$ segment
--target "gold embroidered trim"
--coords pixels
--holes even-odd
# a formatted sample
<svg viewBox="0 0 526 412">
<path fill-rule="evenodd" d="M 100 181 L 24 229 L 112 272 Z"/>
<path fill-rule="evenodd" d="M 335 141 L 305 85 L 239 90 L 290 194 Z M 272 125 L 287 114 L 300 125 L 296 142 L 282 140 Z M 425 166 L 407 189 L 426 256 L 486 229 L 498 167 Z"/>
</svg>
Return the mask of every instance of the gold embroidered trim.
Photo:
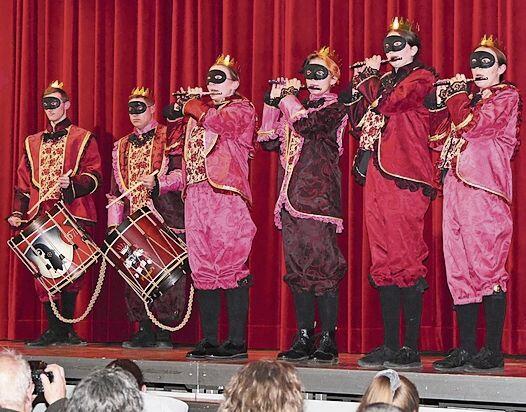
<svg viewBox="0 0 526 412">
<path fill-rule="evenodd" d="M 460 174 L 459 168 L 461 157 L 461 156 L 460 152 L 457 156 L 456 169 L 455 168 L 456 173 L 460 180 L 469 186 L 477 188 L 493 194 L 500 197 L 504 200 L 505 200 L 507 204 L 511 204 L 511 199 L 510 199 L 504 194 L 500 192 L 493 190 L 481 185 L 470 182 L 464 177 Z"/>
</svg>

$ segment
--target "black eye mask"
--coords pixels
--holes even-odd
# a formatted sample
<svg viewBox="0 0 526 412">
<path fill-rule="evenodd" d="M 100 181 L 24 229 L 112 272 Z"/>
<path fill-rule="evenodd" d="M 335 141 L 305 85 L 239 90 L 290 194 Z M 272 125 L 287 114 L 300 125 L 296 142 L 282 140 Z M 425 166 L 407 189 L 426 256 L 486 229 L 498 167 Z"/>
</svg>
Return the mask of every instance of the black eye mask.
<svg viewBox="0 0 526 412">
<path fill-rule="evenodd" d="M 227 77 L 226 73 L 221 70 L 215 69 L 214 70 L 210 70 L 207 75 L 207 84 L 212 83 L 216 84 L 220 84 L 226 81 Z"/>
<path fill-rule="evenodd" d="M 478 67 L 483 68 L 489 68 L 494 65 L 496 61 L 495 57 L 491 53 L 484 51 L 476 51 L 471 54 L 470 59 L 470 68 L 476 68 Z"/>
<path fill-rule="evenodd" d="M 397 51 L 400 51 L 404 49 L 407 43 L 406 39 L 400 36 L 396 35 L 390 35 L 392 36 L 387 36 L 384 40 L 384 51 L 385 53 Z"/>
<path fill-rule="evenodd" d="M 129 114 L 141 114 L 145 112 L 148 106 L 143 102 L 141 101 L 130 101 L 128 104 L 128 108 Z"/>
<path fill-rule="evenodd" d="M 44 109 L 45 110 L 50 109 L 54 109 L 58 108 L 61 104 L 62 102 L 59 98 L 51 96 L 47 97 L 43 97 L 42 101 L 42 105 Z"/>
<path fill-rule="evenodd" d="M 325 66 L 317 64 L 306 64 L 303 69 L 302 71 L 306 79 L 317 80 L 322 80 L 328 77 L 329 75 L 329 71 Z"/>
</svg>

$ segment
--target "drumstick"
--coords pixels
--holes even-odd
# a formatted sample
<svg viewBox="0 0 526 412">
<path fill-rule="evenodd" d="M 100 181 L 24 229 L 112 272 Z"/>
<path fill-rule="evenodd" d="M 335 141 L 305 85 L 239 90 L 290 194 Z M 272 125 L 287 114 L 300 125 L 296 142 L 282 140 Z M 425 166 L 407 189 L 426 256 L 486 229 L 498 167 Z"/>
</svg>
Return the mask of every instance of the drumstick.
<svg viewBox="0 0 526 412">
<path fill-rule="evenodd" d="M 43 202 L 47 200 L 49 196 L 50 196 L 59 188 L 60 184 L 58 182 L 50 189 L 46 193 L 27 213 L 27 215 L 30 215 L 32 211 L 36 208 Z M 72 172 L 71 168 L 70 170 L 68 170 L 64 176 L 68 176 L 69 177 Z"/>
<path fill-rule="evenodd" d="M 106 207 L 108 209 L 124 197 L 131 192 L 135 190 L 142 185 L 142 182 L 138 182 L 135 184 L 123 193 L 118 197 L 112 200 Z M 160 171 L 156 170 L 149 176 L 154 176 Z"/>
</svg>

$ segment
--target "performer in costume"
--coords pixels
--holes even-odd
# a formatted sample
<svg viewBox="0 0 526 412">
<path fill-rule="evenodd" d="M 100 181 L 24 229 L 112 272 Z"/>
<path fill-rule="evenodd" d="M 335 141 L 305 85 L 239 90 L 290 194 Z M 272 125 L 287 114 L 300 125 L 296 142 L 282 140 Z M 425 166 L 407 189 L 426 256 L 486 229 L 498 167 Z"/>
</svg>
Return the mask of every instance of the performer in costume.
<svg viewBox="0 0 526 412">
<path fill-rule="evenodd" d="M 119 225 L 125 217 L 146 206 L 153 210 L 177 233 L 184 233 L 184 217 L 181 196 L 181 171 L 182 141 L 172 141 L 167 135 L 166 126 L 158 124 L 154 117 L 156 105 L 148 88 L 138 87 L 132 90 L 128 103 L 130 121 L 134 127 L 134 131 L 118 140 L 115 144 L 112 155 L 113 161 L 112 188 L 108 196 L 109 203 L 140 181 L 141 186 L 127 194 L 124 201 L 113 203 L 108 209 L 108 226 L 110 230 Z M 160 329 L 155 333 L 152 322 L 147 315 L 142 299 L 128 286 L 125 297 L 130 321 L 139 323 L 139 329 L 129 341 L 123 342 L 122 346 L 126 348 L 142 348 L 147 347 L 172 348 L 169 331 Z M 153 313 L 165 324 L 179 320 L 184 312 L 185 302 L 185 279 L 183 278 L 161 296 L 153 301 Z M 158 175 L 152 175 L 157 170 Z"/>
<path fill-rule="evenodd" d="M 207 88 L 212 97 L 193 98 L 184 102 L 176 103 L 169 117 L 173 122 L 171 126 L 175 136 L 184 135 L 183 175 L 185 208 L 185 225 L 190 267 L 199 305 L 202 330 L 204 338 L 195 348 L 187 354 L 187 358 L 206 358 L 223 359 L 248 357 L 245 337 L 251 279 L 247 263 L 256 229 L 248 210 L 252 200 L 248 179 L 249 169 L 248 161 L 254 154 L 253 144 L 256 120 L 255 110 L 251 102 L 236 92 L 239 86 L 239 73 L 236 63 L 228 56 L 221 55 L 210 68 L 207 77 Z M 229 329 L 228 339 L 218 346 L 218 319 L 220 312 L 221 289 L 225 291 L 227 300 Z M 201 96 L 201 88 L 193 88 L 186 92 L 187 96 Z"/>
<path fill-rule="evenodd" d="M 452 370 L 462 368 L 470 370 L 501 370 L 504 364 L 501 346 L 506 307 L 506 296 L 509 274 L 505 267 L 511 242 L 513 225 L 511 212 L 512 188 L 512 174 L 510 162 L 519 144 L 518 131 L 521 102 L 517 89 L 510 84 L 500 82 L 507 67 L 506 57 L 491 36 L 485 36 L 470 57 L 470 66 L 478 91 L 470 96 L 465 76 L 458 74 L 450 80 L 449 85 L 437 87 L 436 101 L 431 103 L 432 115 L 432 124 L 436 127 L 432 144 L 442 148 L 440 166 L 444 178 L 443 225 L 443 246 L 448 285 L 453 298 L 460 338 L 460 347 L 452 350 L 446 358 L 435 362 L 434 368 L 440 370 Z M 483 303 L 486 322 L 486 334 L 484 347 L 477 353 L 476 340 L 476 326 L 480 302 Z"/>
<path fill-rule="evenodd" d="M 338 310 L 338 286 L 347 269 L 345 260 L 337 244 L 337 234 L 344 228 L 341 210 L 341 174 L 338 163 L 343 150 L 342 139 L 347 120 L 347 107 L 338 102 L 338 96 L 330 91 L 339 80 L 340 70 L 332 51 L 324 47 L 306 57 L 302 69 L 310 96 L 303 104 L 296 97 L 301 85 L 298 79 L 278 79 L 266 97 L 261 128 L 258 133 L 258 140 L 266 150 L 279 150 L 281 167 L 279 171 L 280 191 L 274 211 L 276 226 L 282 230 L 287 274 L 284 279 L 291 289 L 294 299 L 298 331 L 291 348 L 278 354 L 278 359 L 292 361 L 311 360 L 321 362 L 337 362 L 338 352 L 335 338 Z M 316 302 L 323 332 L 317 348 L 314 341 L 315 308 Z"/>
<path fill-rule="evenodd" d="M 424 216 L 432 199 L 436 196 L 433 179 L 433 169 L 428 146 L 429 129 L 428 125 L 429 115 L 424 105 L 424 98 L 431 91 L 435 78 L 434 71 L 420 63 L 417 58 L 420 48 L 420 41 L 411 24 L 403 19 L 395 18 L 384 40 L 384 51 L 393 69 L 380 77 L 381 56 L 374 56 L 365 60 L 365 65 L 355 71 L 351 84 L 351 90 L 347 92 L 352 127 L 355 134 L 359 136 L 360 143 L 353 167 L 353 172 L 357 181 L 364 184 L 364 215 L 371 253 L 370 283 L 379 291 L 384 330 L 384 344 L 369 353 L 357 362 L 361 367 L 372 368 L 383 366 L 395 368 L 420 368 L 421 364 L 418 348 L 422 307 L 422 295 L 427 286 L 426 277 L 427 269 L 423 262 L 428 257 L 428 248 L 423 238 Z M 401 305 L 403 309 L 405 324 L 405 334 L 400 348 L 399 322 Z"/>
<path fill-rule="evenodd" d="M 45 130 L 29 136 L 25 139 L 24 152 L 17 171 L 18 177 L 15 189 L 14 210 L 8 221 L 13 227 L 19 227 L 24 220 L 30 220 L 51 209 L 61 197 L 68 210 L 78 221 L 86 229 L 96 223 L 96 210 L 91 194 L 101 185 L 101 162 L 96 140 L 91 133 L 73 124 L 66 114 L 71 104 L 61 82 L 55 81 L 43 92 L 42 105 L 49 123 Z M 87 344 L 74 332 L 72 324 L 65 324 L 54 316 L 48 294 L 40 282 L 34 280 L 37 294 L 44 307 L 48 321 L 48 329 L 36 341 L 26 343 L 30 346 L 46 346 L 54 344 L 79 345 Z M 74 316 L 76 297 L 86 276 L 63 288 L 60 297 L 62 306 L 61 312 L 64 317 L 70 318 Z M 32 208 L 59 182 L 60 188 L 37 206 Z M 71 169 L 71 175 L 66 174 Z"/>
</svg>

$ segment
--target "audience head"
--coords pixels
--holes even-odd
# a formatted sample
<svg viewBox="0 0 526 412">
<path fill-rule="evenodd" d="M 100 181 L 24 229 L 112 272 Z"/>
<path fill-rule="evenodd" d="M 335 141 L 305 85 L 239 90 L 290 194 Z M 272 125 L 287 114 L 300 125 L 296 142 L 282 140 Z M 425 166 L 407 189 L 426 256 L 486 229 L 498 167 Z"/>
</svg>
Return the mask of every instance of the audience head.
<svg viewBox="0 0 526 412">
<path fill-rule="evenodd" d="M 93 372 L 89 375 L 82 379 L 75 389 L 71 397 L 67 403 L 66 412 L 141 412 L 144 406 L 143 399 L 133 376 L 128 372 L 118 367 L 104 368 Z"/>
<path fill-rule="evenodd" d="M 418 411 L 419 405 L 419 397 L 418 392 L 414 384 L 405 377 L 400 375 L 395 371 L 391 369 L 386 369 L 376 374 L 373 380 L 367 389 L 358 408 L 358 412 L 363 412 L 367 406 L 376 403 L 385 403 L 396 406 L 404 412 L 414 412 Z"/>
<path fill-rule="evenodd" d="M 251 412 L 299 412 L 303 410 L 303 395 L 301 391 L 301 384 L 292 365 L 274 360 L 262 360 L 246 364 L 231 380 L 224 391 L 225 400 L 219 408 L 219 412 L 232 412 L 236 411 Z"/>
<path fill-rule="evenodd" d="M 401 412 L 403 411 L 399 408 L 393 405 L 386 403 L 374 403 L 369 405 L 364 408 L 364 412 Z"/>
<path fill-rule="evenodd" d="M 144 392 L 146 391 L 146 387 L 143 374 L 140 368 L 136 363 L 131 360 L 127 359 L 116 359 L 108 364 L 105 368 L 114 368 L 118 367 L 130 373 L 135 379 L 137 383 L 138 387 L 140 391 Z"/>
<path fill-rule="evenodd" d="M 19 354 L 14 351 L 7 349 L 3 349 L 0 353 L 0 408 L 4 408 L 24 412 L 32 410 L 33 393 L 34 385 L 32 381 L 30 368 L 28 362 Z"/>
</svg>

